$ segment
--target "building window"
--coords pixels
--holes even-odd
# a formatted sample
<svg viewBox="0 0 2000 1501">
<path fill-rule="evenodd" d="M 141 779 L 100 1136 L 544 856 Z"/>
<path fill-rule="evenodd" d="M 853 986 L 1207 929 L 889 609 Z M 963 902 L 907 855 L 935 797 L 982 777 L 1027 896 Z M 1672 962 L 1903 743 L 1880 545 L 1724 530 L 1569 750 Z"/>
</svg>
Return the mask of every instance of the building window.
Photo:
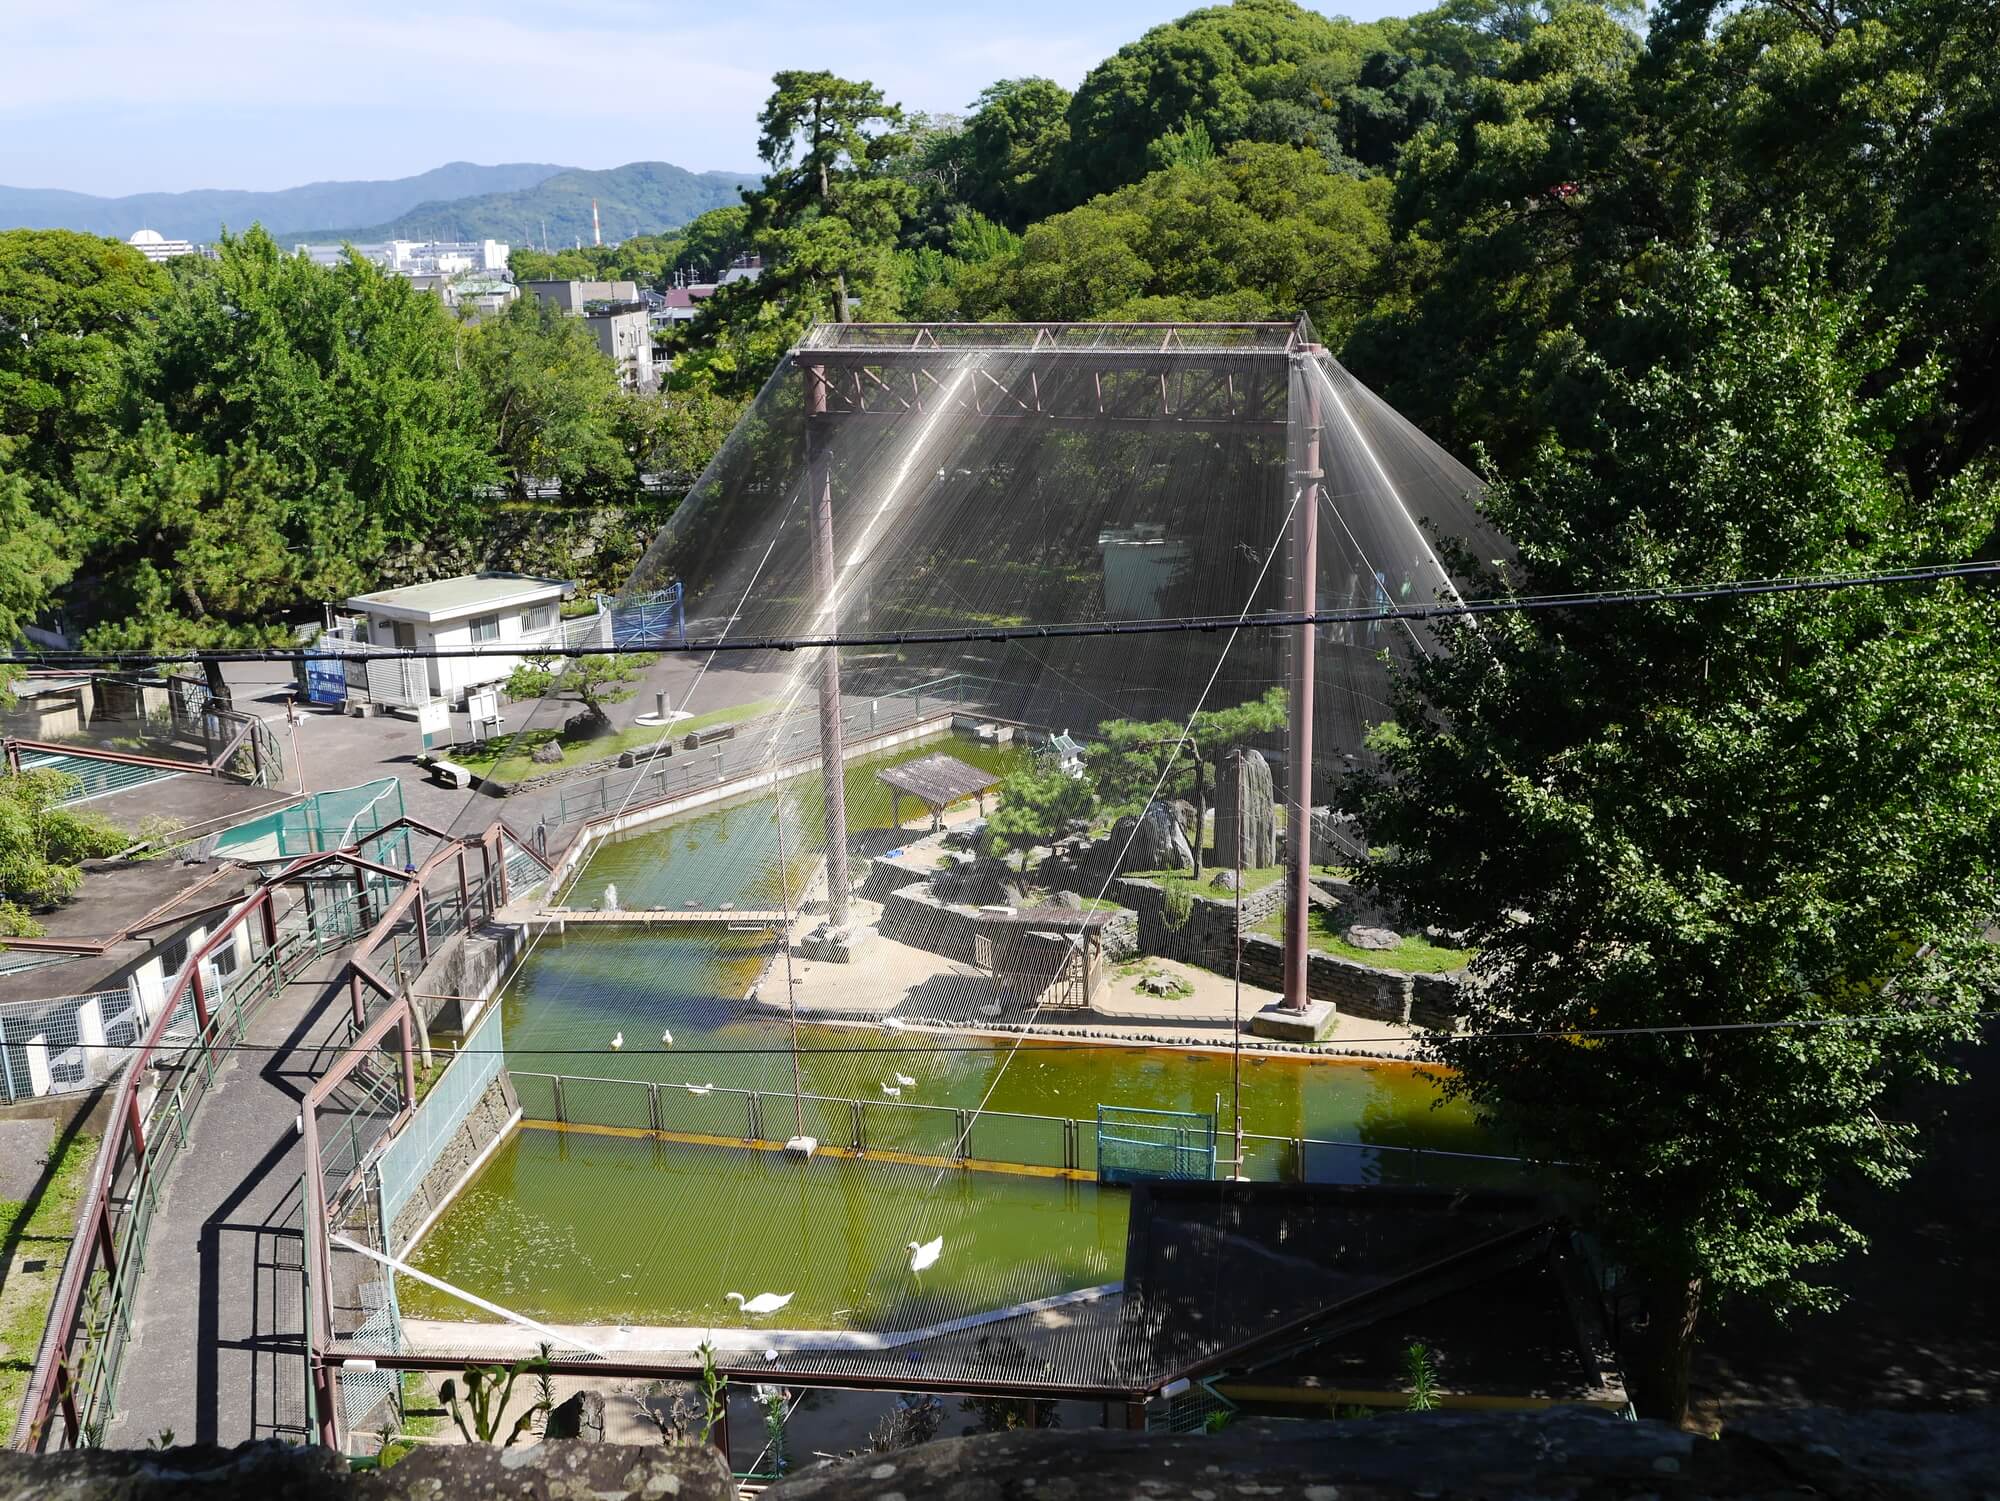
<svg viewBox="0 0 2000 1501">
<path fill-rule="evenodd" d="M 546 630 L 554 623 L 555 610 L 553 605 L 544 604 L 524 609 L 520 615 L 520 627 L 523 635 Z"/>
<path fill-rule="evenodd" d="M 470 625 L 471 639 L 474 644 L 497 641 L 500 637 L 500 617 L 495 614 L 472 618 Z"/>
</svg>

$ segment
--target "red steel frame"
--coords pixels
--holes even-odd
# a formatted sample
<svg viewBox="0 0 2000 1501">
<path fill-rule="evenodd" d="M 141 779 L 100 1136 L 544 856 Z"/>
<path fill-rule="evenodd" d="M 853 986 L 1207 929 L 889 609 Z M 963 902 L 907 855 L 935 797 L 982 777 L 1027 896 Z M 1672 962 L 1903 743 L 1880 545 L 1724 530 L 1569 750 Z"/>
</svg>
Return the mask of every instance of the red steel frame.
<svg viewBox="0 0 2000 1501">
<path fill-rule="evenodd" d="M 370 842 L 407 828 L 442 841 L 416 872 L 397 871 L 344 849 L 300 857 L 248 896 L 188 958 L 164 996 L 159 1011 L 120 1080 L 67 1261 L 27 1397 L 29 1448 L 38 1447 L 56 1408 L 61 1407 L 64 1447 L 77 1445 L 81 1429 L 70 1362 L 88 1284 L 98 1269 L 114 1275 L 117 1261 L 111 1200 L 112 1178 L 125 1147 L 143 1164 L 146 1146 L 137 1089 L 185 994 L 191 997 L 204 1038 L 211 1024 L 200 966 L 254 916 L 261 921 L 267 950 L 277 943 L 277 915 L 274 903 L 276 890 L 330 864 L 393 877 L 406 885 L 350 955 L 348 982 L 359 1006 L 358 984 L 363 978 L 393 1002 L 335 1065 L 342 1079 L 395 1023 L 401 1026 L 405 1114 L 414 1096 L 409 1004 L 362 962 L 405 914 L 416 908 L 420 951 L 429 953 L 428 927 L 423 908 L 422 879 L 453 860 L 477 844 L 490 872 L 497 862 L 500 898 L 507 899 L 503 836 L 548 868 L 534 847 L 499 820 L 474 839 L 458 839 L 420 820 L 404 816 L 371 833 Z M 319 1176 L 311 1108 L 332 1086 L 323 1082 L 309 1096 L 305 1115 L 310 1184 L 316 1190 Z"/>
</svg>

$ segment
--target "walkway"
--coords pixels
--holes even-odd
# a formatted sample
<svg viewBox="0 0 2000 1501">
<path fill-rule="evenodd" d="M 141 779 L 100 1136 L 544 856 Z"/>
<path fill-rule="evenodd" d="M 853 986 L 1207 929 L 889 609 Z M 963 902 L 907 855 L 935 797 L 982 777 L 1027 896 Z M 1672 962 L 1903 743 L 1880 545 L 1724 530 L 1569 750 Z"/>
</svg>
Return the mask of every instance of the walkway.
<svg viewBox="0 0 2000 1501">
<path fill-rule="evenodd" d="M 304 1164 L 295 1123 L 306 1088 L 345 1040 L 346 990 L 334 982 L 346 968 L 347 950 L 324 956 L 262 1009 L 243 1041 L 247 1050 L 230 1054 L 194 1118 L 190 1139 L 175 1161 L 149 1234 L 146 1262 L 135 1300 L 134 1331 L 119 1378 L 117 1412 L 103 1441 L 115 1447 L 139 1447 L 170 1429 L 176 1443 L 211 1442 L 227 1446 L 255 1438 L 312 1441 L 307 1418 L 298 1197 Z"/>
</svg>

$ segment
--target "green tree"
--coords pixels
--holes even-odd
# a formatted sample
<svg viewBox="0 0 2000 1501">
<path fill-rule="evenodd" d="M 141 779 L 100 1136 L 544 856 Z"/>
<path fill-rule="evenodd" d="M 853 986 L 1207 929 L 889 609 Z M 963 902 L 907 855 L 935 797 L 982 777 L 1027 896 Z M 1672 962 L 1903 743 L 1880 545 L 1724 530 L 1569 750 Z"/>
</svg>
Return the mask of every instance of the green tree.
<svg viewBox="0 0 2000 1501">
<path fill-rule="evenodd" d="M 718 274 L 749 248 L 749 208 L 737 203 L 711 210 L 694 219 L 679 232 L 679 246 L 671 269 L 706 274 Z"/>
<path fill-rule="evenodd" d="M 632 457 L 625 445 L 626 406 L 615 365 L 602 351 L 584 321 L 539 298 L 522 297 L 500 315 L 468 331 L 466 367 L 481 398 L 498 467 L 516 498 L 526 498 L 536 483 L 558 483 L 568 492 L 572 487 L 628 487 L 633 476 Z"/>
<path fill-rule="evenodd" d="M 1234 4 L 1209 6 L 1152 29 L 1089 72 L 1067 110 L 1068 138 L 1060 175 L 1064 203 L 1073 205 L 1141 178 L 1149 167 L 1149 151 L 1165 123 L 1187 117 L 1200 122 L 1219 146 L 1241 139 L 1257 99 L 1253 89 L 1266 70 L 1280 70 L 1330 55 L 1359 56 L 1382 43 L 1379 28 L 1321 16 L 1288 0 L 1237 0 Z"/>
<path fill-rule="evenodd" d="M 2000 899 L 1993 854 L 2000 831 L 2000 694 L 1992 670 L 2000 617 L 1989 589 L 1943 585 L 1489 617 L 1448 631 L 1452 652 L 1421 662 L 1402 683 L 1385 774 L 1360 777 L 1353 791 L 1372 844 L 1388 850 L 1361 878 L 1415 921 L 1466 932 L 1479 952 L 1462 1031 L 1437 1043 L 1448 1094 L 1588 1179 L 1599 1198 L 1602 1231 L 1646 1294 L 1647 1345 L 1630 1364 L 1643 1412 L 1673 1420 L 1685 1412 L 1689 1353 L 1701 1313 L 1734 1296 L 1805 1311 L 1833 1301 L 1819 1273 L 1862 1241 L 1827 1198 L 1836 1182 L 1896 1183 L 1914 1160 L 1918 1129 L 1883 1104 L 1906 1081 L 1948 1078 L 1945 1044 L 1972 1037 L 2000 965 L 1982 933 Z M 1521 548 L 1511 581 L 1525 593 L 1640 588 L 1671 582 L 1843 572 L 1966 557 L 1982 545 L 2000 509 L 1992 475 L 1970 470 L 1941 485 L 1914 484 L 1884 458 L 1890 434 L 1925 412 L 1937 371 L 1902 379 L 1884 372 L 1900 331 L 1871 329 L 1862 298 L 1828 292 L 1824 243 L 1785 225 L 1756 263 L 1734 266 L 1709 243 L 1656 253 L 1655 282 L 1573 366 L 1574 398 L 1588 413 L 1588 445 L 1543 441 L 1521 479 L 1494 487 L 1490 516 Z"/>
<path fill-rule="evenodd" d="M 1095 794 L 1089 780 L 1066 772 L 1052 757 L 1042 756 L 1008 774 L 999 786 L 999 805 L 987 821 L 986 838 L 987 853 L 998 858 L 1013 850 L 1021 852 L 1023 870 L 1028 849 L 1053 840 L 1069 820 L 1089 817 L 1096 804 Z"/>
<path fill-rule="evenodd" d="M 1068 111 L 1070 91 L 1043 77 L 1001 80 L 981 92 L 964 127 L 964 157 L 968 179 L 963 189 L 965 202 L 997 221 L 1017 229 L 1042 216 L 1052 205 L 1053 176 L 1069 143 Z"/>
<path fill-rule="evenodd" d="M 970 317 L 1040 320 L 1234 318 L 1292 318 L 1304 309 L 1326 337 L 1336 340 L 1366 305 L 1378 256 L 1387 242 L 1388 183 L 1334 172 L 1320 155 L 1274 144 L 1239 142 L 1219 160 L 1170 168 L 1086 205 L 1029 227 L 1017 252 L 965 270 L 955 281 L 958 311 Z"/>
<path fill-rule="evenodd" d="M 114 854 L 128 842 L 123 832 L 57 807 L 58 801 L 76 791 L 76 779 L 59 772 L 40 770 L 17 773 L 0 771 L 0 937 L 35 937 L 44 931 L 32 912 L 61 905 L 75 894 L 83 880 L 81 862 Z"/>
<path fill-rule="evenodd" d="M 1197 836 L 1192 842 L 1198 875 L 1201 869 L 1211 773 L 1234 750 L 1250 748 L 1286 726 L 1290 703 L 1284 688 L 1272 688 L 1260 697 L 1223 708 L 1198 711 L 1186 721 L 1113 719 L 1098 725 L 1098 739 L 1085 752 L 1086 765 L 1105 811 L 1119 815 L 1139 813 L 1154 798 L 1176 796 L 1181 790 L 1181 766 L 1187 767 L 1186 789 L 1196 809 Z M 1218 852 L 1218 859 L 1226 859 L 1229 852 Z"/>
<path fill-rule="evenodd" d="M 503 686 L 511 700 L 539 699 L 555 693 L 581 703 L 583 710 L 576 733 L 586 736 L 599 735 L 611 727 L 607 706 L 629 700 L 636 691 L 636 683 L 657 658 L 644 655 L 588 655 L 566 660 L 561 666 L 553 656 L 535 654 L 516 667 Z"/>
</svg>

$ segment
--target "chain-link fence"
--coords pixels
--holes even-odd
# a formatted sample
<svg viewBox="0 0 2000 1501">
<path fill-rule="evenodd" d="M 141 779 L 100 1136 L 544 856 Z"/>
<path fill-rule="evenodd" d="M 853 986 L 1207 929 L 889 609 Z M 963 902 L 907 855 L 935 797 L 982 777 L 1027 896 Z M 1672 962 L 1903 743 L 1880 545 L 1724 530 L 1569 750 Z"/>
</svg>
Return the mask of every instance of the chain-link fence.
<svg viewBox="0 0 2000 1501">
<path fill-rule="evenodd" d="M 138 1041 L 145 1019 L 131 990 L 122 987 L 84 994 L 0 1005 L 0 1101 L 10 1104 L 23 1099 L 92 1089 L 115 1073 L 127 1059 L 126 1050 Z"/>
</svg>

